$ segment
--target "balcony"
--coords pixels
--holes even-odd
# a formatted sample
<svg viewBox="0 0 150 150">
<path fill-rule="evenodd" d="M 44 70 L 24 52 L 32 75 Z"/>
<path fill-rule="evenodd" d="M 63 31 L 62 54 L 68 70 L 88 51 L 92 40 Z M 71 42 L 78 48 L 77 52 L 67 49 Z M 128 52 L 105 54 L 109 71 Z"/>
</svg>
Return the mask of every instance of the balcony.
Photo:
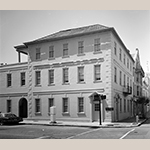
<svg viewBox="0 0 150 150">
<path fill-rule="evenodd" d="M 124 86 L 123 89 L 123 93 L 127 95 L 128 93 L 128 95 L 131 94 L 132 94 L 132 87 L 130 86 Z"/>
</svg>

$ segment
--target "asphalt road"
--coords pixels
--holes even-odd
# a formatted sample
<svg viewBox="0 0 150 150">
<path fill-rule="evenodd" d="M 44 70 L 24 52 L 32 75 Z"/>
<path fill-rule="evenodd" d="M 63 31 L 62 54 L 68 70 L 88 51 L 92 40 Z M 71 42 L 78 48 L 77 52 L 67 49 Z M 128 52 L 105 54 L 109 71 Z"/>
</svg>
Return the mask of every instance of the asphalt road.
<svg viewBox="0 0 150 150">
<path fill-rule="evenodd" d="M 148 119 L 145 123 L 140 126 L 133 129 L 133 131 L 128 134 L 128 135 L 123 138 L 126 139 L 150 139 L 150 119 Z"/>
<path fill-rule="evenodd" d="M 0 126 L 0 139 L 65 139 L 69 137 L 74 136 L 74 135 L 89 131 L 90 130 L 94 130 L 92 129 L 87 128 L 69 127 L 62 127 L 58 126 L 58 127 L 51 126 L 33 125 L 2 125 L 4 126 Z"/>
<path fill-rule="evenodd" d="M 93 128 L 73 127 L 49 126 L 37 125 L 8 125 L 0 126 L 0 139 L 150 139 L 150 119 L 145 122 L 145 123 L 138 127 L 132 128 Z"/>
</svg>

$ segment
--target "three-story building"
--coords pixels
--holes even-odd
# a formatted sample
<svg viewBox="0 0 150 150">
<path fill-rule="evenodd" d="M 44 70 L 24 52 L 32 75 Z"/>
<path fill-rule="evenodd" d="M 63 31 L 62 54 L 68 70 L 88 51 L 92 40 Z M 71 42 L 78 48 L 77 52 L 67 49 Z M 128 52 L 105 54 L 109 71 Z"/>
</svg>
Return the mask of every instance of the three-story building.
<svg viewBox="0 0 150 150">
<path fill-rule="evenodd" d="M 101 102 L 101 114 L 102 122 L 109 122 L 121 120 L 130 116 L 133 114 L 133 105 L 132 101 L 133 93 L 133 71 L 134 61 L 130 53 L 118 35 L 114 28 L 112 28 L 96 24 L 89 26 L 79 28 L 64 30 L 36 40 L 24 43 L 21 45 L 15 47 L 19 55 L 19 64 L 0 66 L 0 73 L 1 77 L 0 86 L 0 110 L 3 112 L 8 111 L 8 107 L 12 108 L 11 111 L 21 116 L 26 117 L 29 119 L 49 119 L 50 111 L 50 106 L 56 106 L 56 116 L 57 120 L 99 121 L 99 110 L 100 110 L 98 102 L 93 97 L 93 93 L 106 94 L 106 99 Z M 20 53 L 28 54 L 28 63 L 20 63 Z"/>
</svg>

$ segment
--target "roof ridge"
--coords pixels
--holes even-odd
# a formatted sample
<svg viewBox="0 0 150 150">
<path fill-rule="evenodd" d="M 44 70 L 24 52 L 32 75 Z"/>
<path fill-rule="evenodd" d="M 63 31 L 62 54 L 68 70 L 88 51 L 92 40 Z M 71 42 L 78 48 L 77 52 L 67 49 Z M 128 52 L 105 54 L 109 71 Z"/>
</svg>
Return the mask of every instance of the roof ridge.
<svg viewBox="0 0 150 150">
<path fill-rule="evenodd" d="M 40 38 L 27 42 L 23 43 L 26 44 L 31 43 L 38 42 L 51 39 L 64 37 L 68 36 L 81 34 L 83 33 L 87 33 L 95 31 L 108 29 L 111 27 L 107 27 L 103 25 L 97 24 L 92 24 L 94 25 L 90 25 L 81 27 L 66 29 L 67 30 L 61 30 L 52 34 L 50 34 L 46 36 L 44 36 Z"/>
<path fill-rule="evenodd" d="M 74 30 L 86 28 L 96 26 L 101 26 L 106 28 L 110 28 L 109 27 L 99 24 L 93 24 L 91 25 L 83 26 L 72 28 L 70 28 L 58 31 L 59 32 L 67 31 L 72 30 Z"/>
</svg>

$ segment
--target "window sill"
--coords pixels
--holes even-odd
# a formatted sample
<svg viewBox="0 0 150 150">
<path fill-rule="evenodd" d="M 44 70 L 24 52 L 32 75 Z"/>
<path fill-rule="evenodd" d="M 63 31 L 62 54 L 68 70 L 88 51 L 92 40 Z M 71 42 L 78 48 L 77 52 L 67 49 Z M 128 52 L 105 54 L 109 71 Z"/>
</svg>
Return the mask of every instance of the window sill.
<svg viewBox="0 0 150 150">
<path fill-rule="evenodd" d="M 35 85 L 35 87 L 41 87 L 43 85 Z"/>
<path fill-rule="evenodd" d="M 36 117 L 37 116 L 41 116 L 42 115 L 41 112 L 35 112 Z"/>
<path fill-rule="evenodd" d="M 85 81 L 80 81 L 82 82 L 77 82 L 77 84 L 86 84 Z"/>
<path fill-rule="evenodd" d="M 7 88 L 12 88 L 12 86 L 7 86 Z"/>
<path fill-rule="evenodd" d="M 48 86 L 55 86 L 55 84 L 53 82 L 52 84 L 48 84 Z"/>
<path fill-rule="evenodd" d="M 98 80 L 97 82 L 96 80 L 92 83 L 102 83 L 102 80 Z"/>
<path fill-rule="evenodd" d="M 69 58 L 71 56 L 66 55 L 68 56 L 62 56 L 62 58 Z"/>
<path fill-rule="evenodd" d="M 63 112 L 62 115 L 66 116 L 64 115 L 69 116 L 70 116 L 69 112 Z"/>
<path fill-rule="evenodd" d="M 77 114 L 81 116 L 84 115 L 85 117 L 85 112 L 78 112 Z"/>
<path fill-rule="evenodd" d="M 55 58 L 48 58 L 48 60 L 55 60 Z"/>
<path fill-rule="evenodd" d="M 62 85 L 70 85 L 70 83 L 62 83 Z"/>
<path fill-rule="evenodd" d="M 42 61 L 42 59 L 35 59 L 35 61 Z"/>
<path fill-rule="evenodd" d="M 102 53 L 101 49 L 100 51 L 94 51 L 93 54 L 98 54 Z"/>
<path fill-rule="evenodd" d="M 79 54 L 76 55 L 78 56 L 85 56 L 85 54 L 83 53 Z"/>
<path fill-rule="evenodd" d="M 20 87 L 26 87 L 26 85 L 20 85 Z"/>
</svg>

